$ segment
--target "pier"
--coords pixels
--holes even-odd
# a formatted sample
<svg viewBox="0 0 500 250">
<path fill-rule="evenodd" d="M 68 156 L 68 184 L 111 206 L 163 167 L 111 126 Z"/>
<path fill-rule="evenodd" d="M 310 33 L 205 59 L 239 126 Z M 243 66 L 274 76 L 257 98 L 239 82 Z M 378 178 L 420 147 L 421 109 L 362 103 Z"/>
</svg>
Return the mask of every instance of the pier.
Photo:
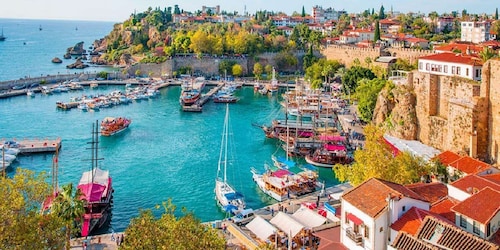
<svg viewBox="0 0 500 250">
<path fill-rule="evenodd" d="M 202 106 L 207 103 L 212 96 L 216 93 L 223 87 L 224 87 L 225 83 L 218 83 L 216 87 L 212 88 L 209 92 L 205 94 L 195 103 L 187 106 L 185 105 L 182 106 L 182 110 L 186 112 L 201 112 L 202 110 Z"/>
<path fill-rule="evenodd" d="M 41 153 L 54 152 L 62 147 L 61 138 L 53 139 L 25 139 L 21 140 L 13 139 L 10 140 L 2 138 L 0 142 L 3 146 L 7 141 L 17 143 L 16 146 L 20 151 L 21 154 Z"/>
</svg>

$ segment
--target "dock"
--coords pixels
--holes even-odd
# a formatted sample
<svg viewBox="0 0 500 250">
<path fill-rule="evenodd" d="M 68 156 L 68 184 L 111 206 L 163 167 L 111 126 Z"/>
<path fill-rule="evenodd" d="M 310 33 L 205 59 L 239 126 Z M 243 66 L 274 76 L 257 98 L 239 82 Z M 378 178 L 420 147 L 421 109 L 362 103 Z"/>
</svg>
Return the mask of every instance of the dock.
<svg viewBox="0 0 500 250">
<path fill-rule="evenodd" d="M 19 149 L 21 154 L 42 153 L 54 152 L 62 146 L 61 138 L 53 139 L 36 139 L 38 138 L 32 139 L 28 139 L 18 140 L 14 138 L 10 140 L 6 139 L 1 139 L 0 142 L 3 145 L 7 141 L 13 141 L 17 143 Z"/>
<path fill-rule="evenodd" d="M 208 102 L 212 96 L 220 90 L 225 84 L 223 83 L 219 83 L 216 87 L 212 88 L 209 92 L 205 94 L 195 103 L 187 106 L 185 105 L 182 106 L 182 110 L 186 112 L 201 112 L 202 110 L 202 106 Z"/>
</svg>

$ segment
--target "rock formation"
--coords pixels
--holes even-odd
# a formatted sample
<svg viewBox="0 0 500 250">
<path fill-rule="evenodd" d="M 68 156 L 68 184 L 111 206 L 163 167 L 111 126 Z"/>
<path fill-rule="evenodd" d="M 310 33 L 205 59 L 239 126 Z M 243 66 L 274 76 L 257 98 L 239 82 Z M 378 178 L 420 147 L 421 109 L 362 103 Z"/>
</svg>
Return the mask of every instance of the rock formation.
<svg viewBox="0 0 500 250">
<path fill-rule="evenodd" d="M 386 126 L 388 134 L 406 140 L 416 140 L 418 130 L 416 110 L 416 96 L 412 88 L 406 85 L 396 85 L 396 87 L 389 91 L 385 88 L 379 95 L 374 112 L 373 121 L 377 124 L 384 124 Z"/>
<path fill-rule="evenodd" d="M 52 59 L 52 63 L 62 63 L 62 60 L 60 58 L 56 57 Z"/>
<path fill-rule="evenodd" d="M 86 50 L 84 48 L 84 42 L 80 42 L 75 45 L 75 46 L 67 48 L 67 53 L 71 55 L 78 55 L 80 56 L 86 53 Z"/>
<path fill-rule="evenodd" d="M 87 65 L 85 64 L 80 60 L 82 59 L 77 59 L 75 63 L 71 64 L 66 66 L 66 68 L 71 69 L 83 69 L 90 66 Z"/>
</svg>

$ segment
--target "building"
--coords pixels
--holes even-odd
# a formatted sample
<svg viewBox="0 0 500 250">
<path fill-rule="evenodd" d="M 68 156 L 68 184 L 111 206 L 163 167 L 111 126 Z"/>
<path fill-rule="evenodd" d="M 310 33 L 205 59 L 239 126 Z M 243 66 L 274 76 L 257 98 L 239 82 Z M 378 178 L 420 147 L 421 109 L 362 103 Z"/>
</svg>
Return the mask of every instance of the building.
<svg viewBox="0 0 500 250">
<path fill-rule="evenodd" d="M 351 30 L 347 30 L 340 36 L 339 43 L 344 44 L 354 44 L 360 42 L 364 40 L 368 40 L 373 41 L 374 39 L 374 31 L 370 29 L 353 29 Z"/>
<path fill-rule="evenodd" d="M 371 178 L 358 186 L 344 193 L 341 199 L 342 214 L 341 215 L 341 233 L 340 237 L 343 245 L 350 249 L 387 249 L 388 244 L 391 240 L 389 226 L 397 220 L 404 214 L 413 207 L 429 210 L 430 204 L 424 198 L 408 188 L 398 184 L 382 180 L 375 178 Z"/>
<path fill-rule="evenodd" d="M 212 7 L 202 6 L 202 13 L 206 14 L 210 13 L 211 14 L 216 14 L 216 15 L 220 14 L 220 6 L 218 5 L 214 6 L 216 7 Z"/>
<path fill-rule="evenodd" d="M 324 23 L 328 21 L 338 21 L 340 16 L 348 13 L 345 11 L 337 11 L 334 9 L 330 7 L 331 8 L 324 9 L 320 6 L 314 6 L 312 9 L 312 16 L 314 21 L 312 22 L 317 23 Z"/>
<path fill-rule="evenodd" d="M 461 23 L 461 41 L 466 41 L 476 43 L 480 43 L 482 42 L 491 40 L 490 33 L 491 26 L 491 22 L 489 21 L 481 21 L 477 22 L 473 21 L 464 21 L 462 22 Z"/>
<path fill-rule="evenodd" d="M 482 73 L 482 61 L 475 57 L 465 55 L 450 53 L 439 53 L 441 54 L 436 54 L 425 56 L 419 58 L 418 67 L 418 72 L 428 73 L 437 75 L 448 76 L 457 76 L 473 80 L 480 81 Z"/>
</svg>

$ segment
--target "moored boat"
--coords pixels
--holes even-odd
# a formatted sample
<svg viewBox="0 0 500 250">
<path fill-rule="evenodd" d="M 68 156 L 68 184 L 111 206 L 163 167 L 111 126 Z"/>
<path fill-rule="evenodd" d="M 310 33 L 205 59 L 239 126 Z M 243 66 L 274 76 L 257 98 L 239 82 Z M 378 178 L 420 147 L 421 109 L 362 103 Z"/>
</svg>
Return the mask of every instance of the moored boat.
<svg viewBox="0 0 500 250">
<path fill-rule="evenodd" d="M 305 169 L 297 173 L 293 173 L 291 170 L 283 169 L 271 170 L 269 166 L 266 166 L 266 172 L 261 174 L 256 170 L 252 168 L 251 171 L 253 176 L 253 180 L 262 191 L 274 199 L 280 202 L 296 197 L 298 197 L 315 191 L 322 184 L 318 182 L 318 174 L 311 170 Z"/>
<path fill-rule="evenodd" d="M 92 129 L 92 140 L 91 144 L 92 156 L 92 169 L 83 173 L 77 187 L 82 193 L 82 199 L 84 202 L 85 214 L 84 212 L 81 232 L 81 236 L 86 237 L 94 230 L 103 226 L 108 219 L 110 212 L 113 194 L 112 181 L 108 170 L 104 170 L 98 167 L 99 158 L 97 157 L 98 153 L 98 121 Z"/>
<path fill-rule="evenodd" d="M 305 157 L 306 162 L 310 164 L 318 167 L 331 168 L 336 164 L 346 164 L 351 162 L 351 159 L 348 157 L 347 152 L 345 145 L 341 145 L 329 143 L 325 143 L 323 147 L 316 149 L 312 154 Z"/>
<path fill-rule="evenodd" d="M 218 96 L 214 96 L 213 99 L 214 103 L 234 103 L 238 101 L 240 99 L 236 97 L 231 95 L 216 95 Z"/>
<path fill-rule="evenodd" d="M 104 136 L 111 136 L 121 132 L 128 128 L 131 122 L 131 119 L 123 117 L 106 117 L 101 123 L 101 135 Z"/>
<path fill-rule="evenodd" d="M 227 170 L 228 162 L 228 145 L 229 123 L 229 107 L 230 106 L 226 105 L 226 113 L 224 121 L 222 138 L 217 171 L 216 183 L 214 193 L 215 191 L 215 197 L 219 205 L 224 211 L 229 213 L 234 214 L 245 209 L 246 205 L 242 194 L 238 192 L 228 183 L 226 174 Z"/>
</svg>

